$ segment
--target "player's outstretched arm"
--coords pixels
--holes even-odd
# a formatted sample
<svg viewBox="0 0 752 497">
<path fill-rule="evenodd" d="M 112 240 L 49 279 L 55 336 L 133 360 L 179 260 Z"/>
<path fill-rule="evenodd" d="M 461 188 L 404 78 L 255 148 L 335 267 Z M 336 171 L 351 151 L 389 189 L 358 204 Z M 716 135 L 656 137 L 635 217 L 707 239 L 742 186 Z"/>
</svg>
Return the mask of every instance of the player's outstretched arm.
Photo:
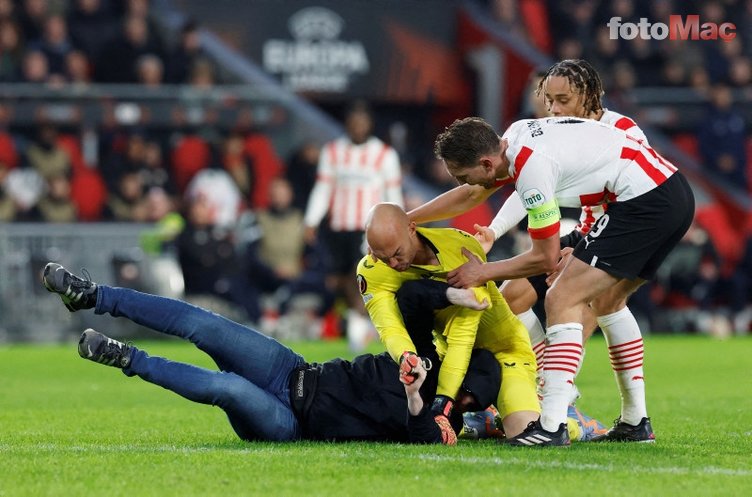
<svg viewBox="0 0 752 497">
<path fill-rule="evenodd" d="M 408 410 L 411 416 L 417 416 L 424 409 L 424 403 L 420 395 L 419 391 L 425 380 L 427 372 L 418 356 L 414 354 L 406 352 L 407 356 L 402 356 L 404 357 L 400 365 L 400 371 L 399 380 L 403 383 L 407 397 L 408 403 Z M 410 371 L 406 374 L 407 364 L 410 364 Z"/>
<path fill-rule="evenodd" d="M 461 214 L 479 205 L 489 198 L 498 188 L 493 188 L 487 189 L 480 185 L 474 185 L 464 184 L 444 193 L 407 213 L 410 220 L 419 224 L 451 218 Z"/>
</svg>

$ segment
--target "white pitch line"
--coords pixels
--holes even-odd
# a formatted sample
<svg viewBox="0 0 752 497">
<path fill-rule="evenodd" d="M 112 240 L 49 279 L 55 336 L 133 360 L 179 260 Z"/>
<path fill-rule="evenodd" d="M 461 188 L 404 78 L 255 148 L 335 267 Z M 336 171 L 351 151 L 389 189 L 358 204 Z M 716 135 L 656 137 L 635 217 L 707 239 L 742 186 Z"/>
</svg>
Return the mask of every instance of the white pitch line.
<svg viewBox="0 0 752 497">
<path fill-rule="evenodd" d="M 442 462 L 462 463 L 475 465 L 479 464 L 506 465 L 512 464 L 540 468 L 559 468 L 566 469 L 611 472 L 624 471 L 625 468 L 607 464 L 581 463 L 561 461 L 532 461 L 528 459 L 491 457 L 475 457 L 432 455 L 418 455 L 419 459 Z M 700 474 L 734 476 L 752 476 L 751 470 L 725 468 L 710 466 L 694 467 L 680 467 L 676 466 L 660 467 L 639 467 L 631 466 L 628 471 L 639 473 L 672 474 L 682 475 L 687 474 Z"/>
<path fill-rule="evenodd" d="M 27 450 L 32 451 L 46 450 L 55 452 L 88 453 L 186 453 L 232 452 L 240 454 L 279 453 L 281 449 L 295 449 L 295 445 L 282 443 L 266 447 L 226 448 L 210 446 L 204 447 L 183 447 L 172 445 L 133 445 L 89 446 L 69 446 L 45 443 L 34 445 Z M 584 463 L 561 461 L 546 461 L 525 459 L 514 457 L 473 457 L 431 454 L 417 455 L 417 459 L 428 461 L 457 463 L 475 465 L 483 464 L 497 466 L 517 465 L 529 468 L 580 470 L 591 471 L 612 472 L 625 471 L 624 467 L 608 464 Z M 688 467 L 676 466 L 638 467 L 633 466 L 628 470 L 633 473 L 656 474 L 694 475 L 698 474 L 747 477 L 752 476 L 752 470 L 726 468 L 713 466 Z M 328 457 L 353 458 L 353 451 L 344 449 L 343 444 L 343 450 L 328 454 Z M 379 458 L 404 459 L 404 454 L 380 454 Z M 0 444 L 0 453 L 19 449 L 6 444 Z M 361 449 L 354 451 L 362 454 Z"/>
</svg>

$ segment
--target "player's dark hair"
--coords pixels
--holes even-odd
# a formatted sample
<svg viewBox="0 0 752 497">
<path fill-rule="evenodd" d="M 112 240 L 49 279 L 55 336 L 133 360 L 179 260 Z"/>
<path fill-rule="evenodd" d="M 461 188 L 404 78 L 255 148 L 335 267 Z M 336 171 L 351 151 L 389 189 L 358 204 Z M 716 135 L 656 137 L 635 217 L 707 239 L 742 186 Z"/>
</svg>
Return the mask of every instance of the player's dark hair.
<svg viewBox="0 0 752 497">
<path fill-rule="evenodd" d="M 460 120 L 456 120 L 441 133 L 435 141 L 434 152 L 437 158 L 452 162 L 458 167 L 475 166 L 478 162 L 481 156 L 500 152 L 499 137 L 496 132 L 486 121 L 478 117 L 469 117 Z"/>
<path fill-rule="evenodd" d="M 590 63 L 582 59 L 567 59 L 558 62 L 551 66 L 540 81 L 536 90 L 536 96 L 541 96 L 546 79 L 551 76 L 559 76 L 567 78 L 569 84 L 575 88 L 577 92 L 584 97 L 584 107 L 587 115 L 603 109 L 601 98 L 604 94 L 603 85 L 600 76 Z"/>
</svg>

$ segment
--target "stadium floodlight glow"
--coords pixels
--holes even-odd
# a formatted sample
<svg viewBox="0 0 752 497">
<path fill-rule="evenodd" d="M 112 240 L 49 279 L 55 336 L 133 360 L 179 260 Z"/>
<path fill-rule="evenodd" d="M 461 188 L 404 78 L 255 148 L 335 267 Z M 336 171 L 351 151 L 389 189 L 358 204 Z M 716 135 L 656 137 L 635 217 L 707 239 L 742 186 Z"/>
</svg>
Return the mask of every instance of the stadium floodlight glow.
<svg viewBox="0 0 752 497">
<path fill-rule="evenodd" d="M 711 22 L 700 23 L 699 15 L 689 15 L 684 19 L 678 15 L 670 15 L 668 24 L 660 22 L 651 23 L 647 18 L 640 18 L 638 23 L 630 22 L 623 22 L 621 17 L 613 17 L 605 24 L 609 29 L 609 37 L 613 40 L 617 39 L 632 40 L 638 37 L 644 40 L 663 40 L 667 38 L 671 40 L 721 40 L 727 42 L 736 37 L 736 25 L 729 22 L 719 24 Z"/>
</svg>

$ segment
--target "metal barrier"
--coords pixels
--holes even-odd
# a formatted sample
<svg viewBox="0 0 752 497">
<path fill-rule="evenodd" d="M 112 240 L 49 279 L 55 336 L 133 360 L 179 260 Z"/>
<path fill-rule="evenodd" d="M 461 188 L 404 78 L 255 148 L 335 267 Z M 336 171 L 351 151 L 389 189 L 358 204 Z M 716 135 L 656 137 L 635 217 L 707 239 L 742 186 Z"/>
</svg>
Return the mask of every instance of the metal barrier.
<svg viewBox="0 0 752 497">
<path fill-rule="evenodd" d="M 94 280 L 100 283 L 136 287 L 150 279 L 142 273 L 145 267 L 142 263 L 146 258 L 140 248 L 140 236 L 152 227 L 147 224 L 96 223 L 92 224 L 0 224 L 0 342 L 33 341 L 70 341 L 86 327 L 99 327 L 120 336 L 129 336 L 140 332 L 138 327 L 123 319 L 113 319 L 95 315 L 91 312 L 70 313 L 62 306 L 59 298 L 47 292 L 41 282 L 42 271 L 47 261 L 57 261 L 80 275 L 80 268 L 86 268 Z M 177 286 L 178 294 L 182 292 L 182 280 Z"/>
</svg>

